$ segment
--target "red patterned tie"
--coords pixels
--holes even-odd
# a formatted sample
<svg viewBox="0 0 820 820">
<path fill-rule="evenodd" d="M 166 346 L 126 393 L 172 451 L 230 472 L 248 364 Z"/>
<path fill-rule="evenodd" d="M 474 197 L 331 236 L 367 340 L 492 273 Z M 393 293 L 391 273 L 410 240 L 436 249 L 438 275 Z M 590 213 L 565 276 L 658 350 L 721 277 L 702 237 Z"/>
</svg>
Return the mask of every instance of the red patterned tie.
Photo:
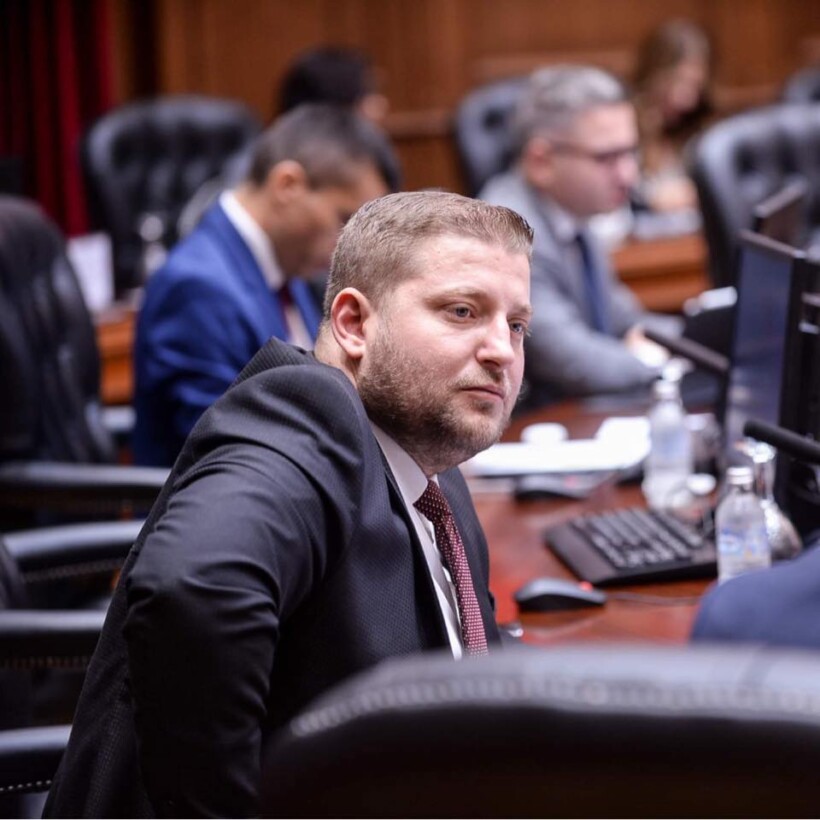
<svg viewBox="0 0 820 820">
<path fill-rule="evenodd" d="M 460 618 L 463 643 L 468 654 L 475 655 L 483 655 L 488 653 L 486 635 L 465 552 L 463 543 L 456 527 L 454 518 L 446 498 L 437 484 L 429 480 L 427 488 L 414 505 L 419 512 L 433 523 L 436 541 L 451 576 L 455 588 Z"/>
</svg>

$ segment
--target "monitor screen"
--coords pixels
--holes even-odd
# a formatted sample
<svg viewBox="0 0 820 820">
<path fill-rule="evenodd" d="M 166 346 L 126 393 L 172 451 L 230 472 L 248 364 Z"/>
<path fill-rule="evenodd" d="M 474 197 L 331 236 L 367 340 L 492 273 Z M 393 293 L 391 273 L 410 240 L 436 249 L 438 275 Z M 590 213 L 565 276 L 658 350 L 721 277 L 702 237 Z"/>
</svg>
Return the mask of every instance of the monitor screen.
<svg viewBox="0 0 820 820">
<path fill-rule="evenodd" d="M 742 235 L 738 263 L 738 297 L 735 312 L 730 371 L 727 379 L 724 412 L 725 452 L 727 463 L 744 463 L 744 458 L 738 455 L 734 445 L 743 438 L 743 425 L 749 417 L 773 424 L 781 423 L 781 399 L 791 388 L 796 374 L 789 371 L 789 362 L 795 363 L 796 355 L 787 348 L 794 346 L 795 334 L 789 330 L 799 322 L 800 299 L 805 286 L 804 254 L 791 247 L 746 232 Z"/>
</svg>

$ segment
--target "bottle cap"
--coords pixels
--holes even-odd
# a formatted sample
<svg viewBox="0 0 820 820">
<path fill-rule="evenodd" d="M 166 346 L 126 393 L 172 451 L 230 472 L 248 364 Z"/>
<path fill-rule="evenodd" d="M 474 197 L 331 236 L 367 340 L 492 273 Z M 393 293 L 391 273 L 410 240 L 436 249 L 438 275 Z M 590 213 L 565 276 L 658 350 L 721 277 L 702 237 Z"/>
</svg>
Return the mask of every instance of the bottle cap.
<svg viewBox="0 0 820 820">
<path fill-rule="evenodd" d="M 753 484 L 753 473 L 751 467 L 747 466 L 732 466 L 727 469 L 726 474 L 726 485 L 732 487 L 744 487 L 751 488 Z"/>
<path fill-rule="evenodd" d="M 659 400 L 674 399 L 678 399 L 680 395 L 679 385 L 675 382 L 662 379 L 653 383 L 653 394 L 655 398 Z"/>
</svg>

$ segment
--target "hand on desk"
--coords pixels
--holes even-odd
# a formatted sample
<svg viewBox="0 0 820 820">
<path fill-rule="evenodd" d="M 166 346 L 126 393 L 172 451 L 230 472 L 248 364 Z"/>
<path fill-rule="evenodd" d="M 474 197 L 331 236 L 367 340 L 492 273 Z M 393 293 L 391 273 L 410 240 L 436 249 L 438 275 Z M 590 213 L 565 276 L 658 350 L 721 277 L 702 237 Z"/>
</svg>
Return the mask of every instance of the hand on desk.
<svg viewBox="0 0 820 820">
<path fill-rule="evenodd" d="M 646 365 L 653 368 L 661 368 L 668 360 L 670 354 L 666 349 L 646 338 L 641 327 L 637 324 L 627 332 L 624 338 L 624 343 L 633 355 Z"/>
</svg>

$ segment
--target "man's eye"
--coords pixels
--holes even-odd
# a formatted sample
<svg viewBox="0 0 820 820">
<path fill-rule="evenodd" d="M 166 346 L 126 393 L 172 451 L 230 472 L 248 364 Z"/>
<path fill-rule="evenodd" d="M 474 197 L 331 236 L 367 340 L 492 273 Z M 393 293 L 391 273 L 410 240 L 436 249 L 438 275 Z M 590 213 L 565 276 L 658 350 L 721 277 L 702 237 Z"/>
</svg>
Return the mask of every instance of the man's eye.
<svg viewBox="0 0 820 820">
<path fill-rule="evenodd" d="M 456 317 L 461 318 L 469 318 L 471 314 L 471 310 L 468 306 L 462 305 L 452 306 L 451 311 Z"/>
<path fill-rule="evenodd" d="M 523 336 L 527 334 L 528 328 L 527 323 L 520 321 L 514 321 L 510 323 L 510 330 L 517 335 L 521 335 Z"/>
</svg>

